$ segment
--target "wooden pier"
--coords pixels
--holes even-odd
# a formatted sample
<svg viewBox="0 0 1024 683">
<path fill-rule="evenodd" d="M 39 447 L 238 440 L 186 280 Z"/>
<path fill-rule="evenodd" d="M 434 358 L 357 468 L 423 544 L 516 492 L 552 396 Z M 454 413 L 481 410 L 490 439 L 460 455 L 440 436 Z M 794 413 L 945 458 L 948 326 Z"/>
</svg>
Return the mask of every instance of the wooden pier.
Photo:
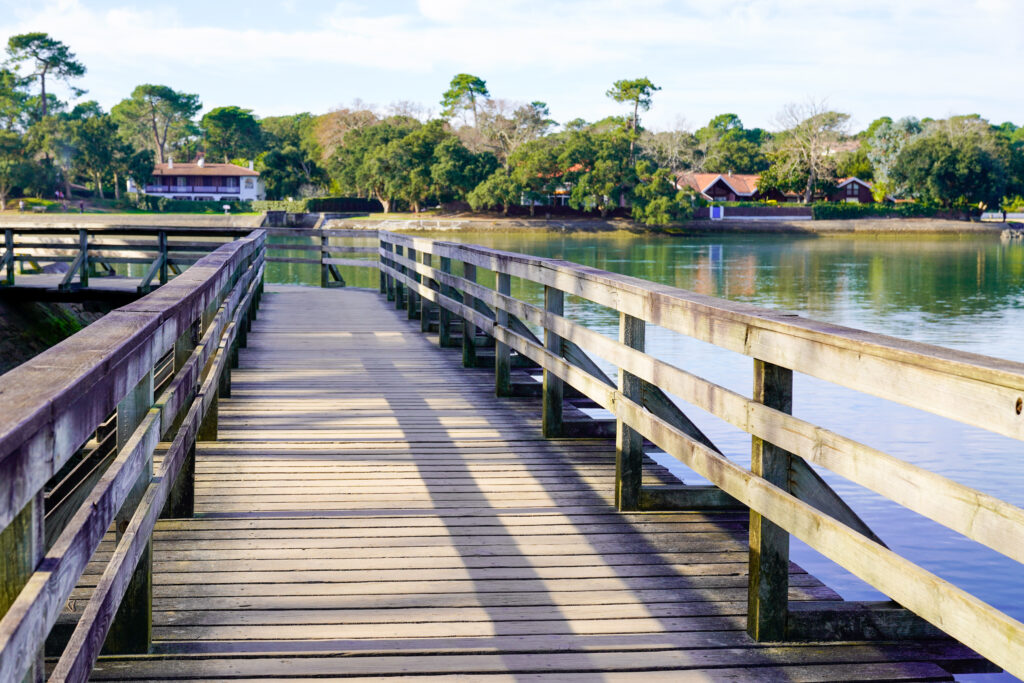
<svg viewBox="0 0 1024 683">
<path fill-rule="evenodd" d="M 1024 373 L 1013 364 L 916 345 L 889 348 L 896 340 L 833 329 L 561 262 L 380 233 L 381 291 L 263 285 L 265 239 L 260 231 L 221 247 L 149 295 L 119 310 L 0 379 L 0 494 L 4 548 L 17 551 L 0 576 L 0 680 L 50 676 L 50 680 L 247 680 L 392 677 L 499 680 L 952 680 L 953 673 L 995 670 L 969 647 L 1019 674 L 1021 624 L 899 558 L 839 500 L 803 460 L 825 461 L 861 483 L 867 475 L 828 460 L 829 449 L 857 459 L 889 457 L 788 416 L 787 368 L 805 371 L 828 351 L 845 359 L 842 338 L 867 365 L 885 355 L 918 354 L 902 371 L 907 382 L 957 375 L 965 411 L 976 397 L 1024 389 Z M 742 344 L 756 352 L 754 399 L 731 394 L 643 355 L 643 326 L 634 319 L 687 329 L 730 347 L 730 326 L 747 325 Z M 945 506 L 932 516 L 952 526 L 960 505 L 978 508 L 967 534 L 990 546 L 1020 536 L 1020 510 L 895 461 L 889 470 L 928 484 L 935 498 L 924 501 L 874 483 L 912 508 Z M 788 531 L 835 557 L 904 604 L 847 602 L 788 560 Z M 740 402 L 755 443 L 754 473 L 734 467 L 660 388 L 737 422 Z M 102 443 L 113 410 L 118 443 L 56 530 L 49 529 L 51 481 Z M 600 337 L 562 316 L 562 290 L 623 310 L 620 342 Z M 645 454 L 656 446 L 684 461 L 719 486 L 685 486 Z M 770 352 L 768 335 L 793 335 L 800 327 L 811 354 L 799 357 Z M 545 285 L 544 307 L 509 296 L 512 276 Z M 582 349 L 616 361 L 619 382 L 606 377 Z M 691 306 L 668 317 L 668 296 Z M 590 408 L 609 409 L 616 419 L 592 419 Z M 709 326 L 700 307 L 715 307 L 715 324 Z M 771 484 L 780 460 L 786 465 L 781 483 Z M 491 289 L 477 268 L 494 271 Z M 585 288 L 600 280 L 607 295 Z"/>
</svg>

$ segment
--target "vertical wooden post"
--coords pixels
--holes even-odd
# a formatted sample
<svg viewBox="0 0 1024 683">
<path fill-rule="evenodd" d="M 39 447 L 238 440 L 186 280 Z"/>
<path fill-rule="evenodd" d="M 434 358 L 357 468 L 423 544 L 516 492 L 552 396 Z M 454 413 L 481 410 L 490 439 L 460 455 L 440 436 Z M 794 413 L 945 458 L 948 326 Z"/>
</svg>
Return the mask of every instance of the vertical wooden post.
<svg viewBox="0 0 1024 683">
<path fill-rule="evenodd" d="M 194 516 L 195 466 L 195 440 L 191 441 L 180 471 L 169 493 L 168 498 L 160 517 L 169 518 L 190 518 Z M 195 323 L 176 340 L 174 350 L 174 369 L 176 373 L 184 366 L 191 356 L 199 341 L 198 323 Z M 172 441 L 196 394 L 196 389 L 194 384 L 189 390 L 187 398 L 172 427 L 163 437 L 163 441 Z"/>
<path fill-rule="evenodd" d="M 476 326 L 468 319 L 464 319 L 462 335 L 463 367 L 471 368 L 476 366 L 476 353 L 475 340 Z M 476 282 L 476 265 L 464 262 L 464 279 L 472 282 Z M 474 297 L 468 291 L 463 293 L 463 304 L 468 308 L 474 310 Z"/>
<path fill-rule="evenodd" d="M 150 541 L 143 552 L 110 628 L 104 646 L 104 651 L 113 654 L 141 654 L 149 652 L 152 632 L 152 547 Z M 154 403 L 153 373 L 151 369 L 140 381 L 118 404 L 116 414 L 117 446 L 119 451 L 123 448 Z M 136 483 L 115 518 L 116 537 L 120 539 L 153 476 L 153 462 L 150 456 Z"/>
<path fill-rule="evenodd" d="M 42 559 L 46 551 L 44 523 L 44 495 L 41 489 L 0 533 L 0 617 L 4 616 L 14 602 Z M 24 682 L 44 681 L 43 652 L 41 648 L 35 657 L 35 661 Z"/>
<path fill-rule="evenodd" d="M 15 282 L 14 240 L 14 230 L 9 228 L 4 230 L 4 243 L 5 249 L 4 256 L 6 268 L 5 283 L 12 286 Z"/>
<path fill-rule="evenodd" d="M 616 505 L 621 510 L 638 510 L 640 506 L 642 475 L 643 439 L 639 433 L 624 423 L 620 418 L 616 420 Z M 620 312 L 619 334 L 621 343 L 643 352 L 645 345 L 645 321 Z M 637 403 L 643 403 L 643 380 L 620 368 L 618 375 L 618 387 L 625 397 Z"/>
<path fill-rule="evenodd" d="M 545 368 L 543 372 L 542 403 L 542 432 L 544 437 L 549 438 L 561 436 L 563 432 L 563 397 L 564 391 L 563 380 Z M 564 312 L 564 294 L 561 290 L 545 285 L 545 310 L 549 313 L 561 316 Z M 562 355 L 562 339 L 545 326 L 544 333 L 545 348 L 559 359 Z"/>
<path fill-rule="evenodd" d="M 89 283 L 89 267 L 88 244 L 88 231 L 85 229 L 79 229 L 79 245 L 82 258 L 80 262 L 79 273 L 80 284 L 81 288 L 87 288 Z"/>
<path fill-rule="evenodd" d="M 321 287 L 328 287 L 329 283 L 329 269 L 324 260 L 329 257 L 329 253 L 326 249 L 329 243 L 329 237 L 321 230 L 320 242 L 321 248 L 320 254 L 321 270 Z"/>
<path fill-rule="evenodd" d="M 452 346 L 451 337 L 451 332 L 452 312 L 442 304 L 439 308 L 439 347 L 448 347 Z M 443 274 L 452 274 L 451 259 L 448 257 L 440 256 L 440 268 Z M 442 295 L 451 294 L 452 288 L 442 282 L 440 288 Z"/>
<path fill-rule="evenodd" d="M 393 268 L 393 262 L 390 256 L 385 259 L 385 263 L 388 267 L 388 271 L 386 275 L 386 287 L 387 301 L 394 301 L 396 296 L 395 287 L 395 280 L 391 273 L 391 268 Z M 394 252 L 394 245 L 390 243 L 385 243 L 385 248 L 389 253 L 389 254 Z"/>
<path fill-rule="evenodd" d="M 380 267 L 379 271 L 380 287 L 380 293 L 386 295 L 388 292 L 387 277 L 384 270 L 384 256 L 378 253 L 378 260 Z M 379 249 L 386 249 L 386 244 L 383 239 L 378 239 L 378 245 Z"/>
<path fill-rule="evenodd" d="M 410 320 L 416 319 L 418 314 L 417 307 L 417 303 L 418 295 L 412 287 L 408 287 L 407 302 L 407 318 Z M 415 249 L 410 246 L 407 250 L 407 258 L 415 263 L 417 259 L 417 254 Z M 420 282 L 420 276 L 412 269 L 407 268 L 406 272 L 415 282 Z"/>
<path fill-rule="evenodd" d="M 394 302 L 395 300 L 395 308 L 400 309 L 404 307 L 403 284 L 396 278 L 394 283 L 395 293 Z M 393 245 L 395 253 L 400 256 L 402 256 L 404 252 L 404 248 L 399 245 Z M 405 270 L 396 264 L 395 268 L 398 272 L 402 272 Z"/>
<path fill-rule="evenodd" d="M 496 338 L 495 343 L 495 391 L 497 396 L 511 396 L 511 360 L 510 347 Z M 507 296 L 511 295 L 511 276 L 506 273 L 497 272 L 497 292 Z M 509 325 L 509 314 L 500 304 L 495 308 L 496 325 L 507 330 Z"/>
<path fill-rule="evenodd" d="M 789 534 L 751 509 L 750 513 L 749 540 L 748 632 L 756 641 L 779 641 L 784 639 L 788 609 Z M 785 413 L 792 413 L 792 370 L 755 359 L 753 400 Z M 788 492 L 791 454 L 781 448 L 752 436 L 751 472 Z"/>
<path fill-rule="evenodd" d="M 159 269 L 159 282 L 165 285 L 168 281 L 168 255 L 167 232 L 162 230 L 158 232 L 158 243 L 161 256 L 161 263 Z"/>
<path fill-rule="evenodd" d="M 426 298 L 420 297 L 420 310 L 421 332 L 425 333 L 429 331 L 431 317 L 434 305 Z M 432 267 L 432 254 L 425 252 L 421 252 L 421 262 L 428 267 Z M 430 278 L 426 278 L 422 281 L 428 286 L 430 286 Z"/>
</svg>

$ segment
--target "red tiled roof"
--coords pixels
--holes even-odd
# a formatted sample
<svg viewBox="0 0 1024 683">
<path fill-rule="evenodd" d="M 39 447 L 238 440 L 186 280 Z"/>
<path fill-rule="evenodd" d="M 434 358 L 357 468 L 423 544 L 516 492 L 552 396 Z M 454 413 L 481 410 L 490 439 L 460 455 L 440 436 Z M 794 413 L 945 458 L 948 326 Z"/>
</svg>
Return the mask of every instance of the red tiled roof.
<svg viewBox="0 0 1024 683">
<path fill-rule="evenodd" d="M 259 177 L 259 173 L 254 170 L 232 164 L 212 163 L 205 163 L 202 167 L 195 163 L 181 163 L 175 162 L 172 167 L 165 163 L 158 163 L 154 165 L 153 176 L 245 176 Z"/>
<path fill-rule="evenodd" d="M 868 181 L 862 180 L 858 178 L 854 177 L 845 177 L 837 180 L 837 188 L 843 187 L 843 186 L 852 181 L 855 181 L 860 184 L 868 188 L 872 188 L 872 184 Z"/>
<path fill-rule="evenodd" d="M 726 183 L 736 194 L 748 196 L 756 192 L 760 176 L 756 174 L 728 174 L 706 173 L 684 173 L 679 176 L 679 185 L 687 185 L 700 192 L 704 192 L 708 189 L 719 179 Z"/>
</svg>

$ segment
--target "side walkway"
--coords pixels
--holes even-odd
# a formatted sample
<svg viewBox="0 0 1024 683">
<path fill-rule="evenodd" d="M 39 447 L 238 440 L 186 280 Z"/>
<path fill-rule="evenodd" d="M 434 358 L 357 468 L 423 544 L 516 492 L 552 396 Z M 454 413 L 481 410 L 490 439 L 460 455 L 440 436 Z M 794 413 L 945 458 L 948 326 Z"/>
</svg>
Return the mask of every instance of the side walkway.
<svg viewBox="0 0 1024 683">
<path fill-rule="evenodd" d="M 613 507 L 614 443 L 604 440 L 544 440 L 536 399 L 495 399 L 491 370 L 463 370 L 457 351 L 441 350 L 372 291 L 270 287 L 233 379 L 231 399 L 221 399 L 219 442 L 198 445 L 195 519 L 160 522 L 154 537 L 154 654 L 140 657 L 101 658 L 94 680 L 237 679 L 467 675 L 488 680 L 519 680 L 550 676 L 551 680 L 950 680 L 927 644 L 760 645 L 746 637 L 746 515 L 681 513 L 619 515 Z M 835 600 L 835 592 L 793 566 L 791 600 Z M 649 462 L 649 477 L 669 476 Z"/>
</svg>

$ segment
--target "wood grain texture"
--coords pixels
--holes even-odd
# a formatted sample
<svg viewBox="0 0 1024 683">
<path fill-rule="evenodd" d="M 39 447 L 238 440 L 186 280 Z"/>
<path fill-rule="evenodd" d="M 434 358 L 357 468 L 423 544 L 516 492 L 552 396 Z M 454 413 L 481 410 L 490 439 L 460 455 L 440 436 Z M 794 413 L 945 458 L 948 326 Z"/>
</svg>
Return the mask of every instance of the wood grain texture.
<svg viewBox="0 0 1024 683">
<path fill-rule="evenodd" d="M 233 376 L 232 396 L 220 400 L 220 441 L 197 444 L 196 518 L 157 521 L 154 534 L 154 657 L 99 659 L 94 680 L 175 679 L 429 676 L 493 680 L 626 680 L 642 667 L 645 678 L 755 680 L 952 680 L 939 665 L 971 660 L 969 651 L 930 644 L 867 646 L 855 643 L 787 646 L 756 644 L 746 634 L 746 512 L 618 513 L 614 506 L 615 446 L 613 439 L 543 439 L 539 399 L 495 397 L 491 370 L 461 368 L 461 350 L 438 348 L 436 338 L 371 292 L 275 287 L 266 297 Z M 835 602 L 838 596 L 794 565 L 790 567 L 790 601 Z M 644 481 L 666 485 L 679 482 L 645 456 L 642 462 Z M 442 293 L 410 278 L 403 283 L 433 305 Z M 452 312 L 489 332 L 486 316 L 464 306 Z M 519 338 L 502 337 L 513 349 Z"/>
</svg>

